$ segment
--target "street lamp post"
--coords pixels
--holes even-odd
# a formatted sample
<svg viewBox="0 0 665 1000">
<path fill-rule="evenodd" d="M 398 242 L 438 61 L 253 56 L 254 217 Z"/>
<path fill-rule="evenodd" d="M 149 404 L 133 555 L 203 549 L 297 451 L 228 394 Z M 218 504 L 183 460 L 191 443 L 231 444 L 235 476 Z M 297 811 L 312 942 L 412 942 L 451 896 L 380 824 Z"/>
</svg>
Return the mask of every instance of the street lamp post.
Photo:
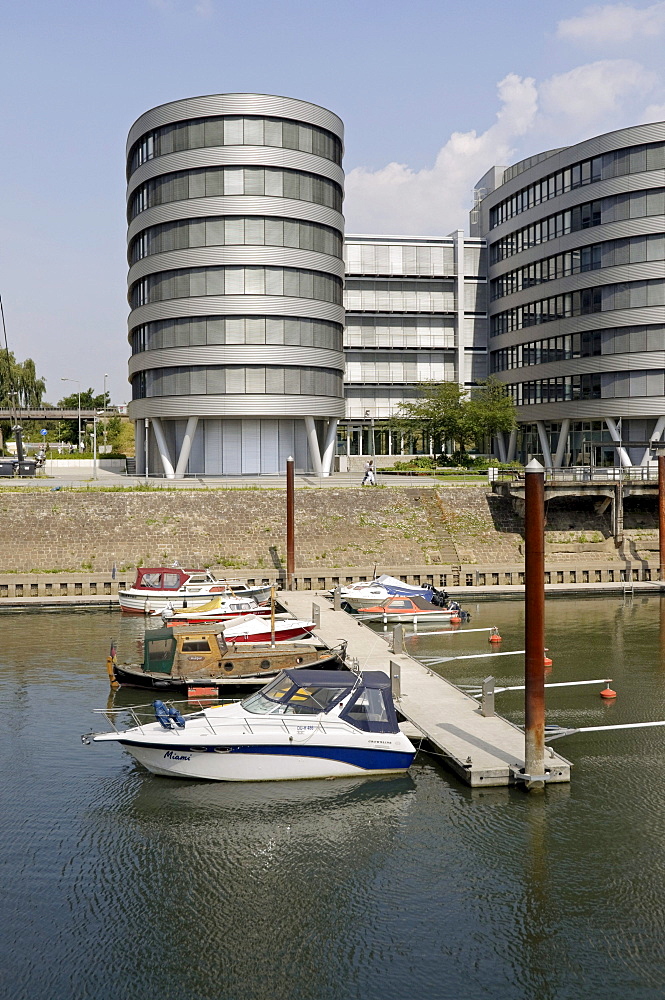
<svg viewBox="0 0 665 1000">
<path fill-rule="evenodd" d="M 81 398 L 80 381 L 75 379 L 61 377 L 61 381 L 77 383 L 78 388 L 77 392 L 78 396 L 78 453 L 81 454 Z"/>
<path fill-rule="evenodd" d="M 103 387 L 104 409 L 103 436 L 104 452 L 106 455 L 107 445 L 107 423 L 106 412 L 108 407 L 106 381 L 108 377 L 108 373 L 104 373 Z"/>
</svg>

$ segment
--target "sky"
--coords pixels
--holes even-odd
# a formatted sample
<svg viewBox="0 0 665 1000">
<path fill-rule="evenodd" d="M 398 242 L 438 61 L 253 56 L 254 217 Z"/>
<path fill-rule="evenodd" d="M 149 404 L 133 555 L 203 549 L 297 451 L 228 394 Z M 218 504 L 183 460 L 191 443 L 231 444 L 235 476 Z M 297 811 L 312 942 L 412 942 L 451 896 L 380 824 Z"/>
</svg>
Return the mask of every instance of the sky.
<svg viewBox="0 0 665 1000">
<path fill-rule="evenodd" d="M 491 167 L 629 125 L 665 119 L 665 1 L 589 5 L 571 0 L 511 0 L 501 3 L 480 0 L 248 0 L 97 0 L 5 0 L 0 17 L 0 134 L 2 138 L 0 220 L 0 287 L 10 348 L 20 360 L 32 356 L 46 383 L 50 403 L 78 388 L 65 377 L 101 392 L 105 373 L 113 404 L 129 400 L 126 285 L 125 142 L 131 123 L 152 106 L 186 97 L 224 92 L 259 92 L 300 98 L 332 109 L 345 121 L 346 232 L 442 236 L 460 227 L 467 232 L 473 185 Z"/>
</svg>

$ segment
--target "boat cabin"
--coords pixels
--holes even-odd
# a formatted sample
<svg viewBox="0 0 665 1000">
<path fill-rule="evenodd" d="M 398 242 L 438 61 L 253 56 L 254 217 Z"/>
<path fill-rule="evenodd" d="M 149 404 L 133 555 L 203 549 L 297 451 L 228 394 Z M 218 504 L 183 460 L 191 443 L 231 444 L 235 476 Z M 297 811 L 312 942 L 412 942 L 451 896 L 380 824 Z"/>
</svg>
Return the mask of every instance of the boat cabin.
<svg viewBox="0 0 665 1000">
<path fill-rule="evenodd" d="M 187 584 L 203 585 L 208 583 L 215 582 L 214 577 L 206 571 L 189 570 L 178 567 L 159 567 L 155 568 L 139 567 L 133 588 L 146 591 L 178 591 Z"/>
<path fill-rule="evenodd" d="M 385 733 L 395 733 L 399 731 L 393 700 L 390 680 L 386 674 L 380 671 L 365 671 L 360 675 L 347 671 L 301 670 L 284 670 L 274 680 L 241 703 L 246 711 L 259 715 L 317 715 L 326 714 L 337 708 L 342 708 L 337 717 L 358 729 L 368 732 Z"/>
<path fill-rule="evenodd" d="M 207 667 L 214 673 L 218 672 L 220 661 L 227 652 L 228 647 L 221 634 L 212 631 L 198 632 L 187 629 L 177 631 L 171 628 L 166 627 L 148 631 L 145 636 L 144 647 L 143 672 L 171 674 L 175 663 L 177 668 L 176 673 L 185 673 L 193 668 L 198 672 Z"/>
<path fill-rule="evenodd" d="M 417 596 L 412 597 L 400 596 L 396 596 L 382 603 L 377 610 L 384 610 L 387 614 L 394 613 L 402 614 L 409 613 L 420 613 L 430 611 L 440 611 L 441 609 L 435 606 L 429 601 L 424 598 Z"/>
</svg>

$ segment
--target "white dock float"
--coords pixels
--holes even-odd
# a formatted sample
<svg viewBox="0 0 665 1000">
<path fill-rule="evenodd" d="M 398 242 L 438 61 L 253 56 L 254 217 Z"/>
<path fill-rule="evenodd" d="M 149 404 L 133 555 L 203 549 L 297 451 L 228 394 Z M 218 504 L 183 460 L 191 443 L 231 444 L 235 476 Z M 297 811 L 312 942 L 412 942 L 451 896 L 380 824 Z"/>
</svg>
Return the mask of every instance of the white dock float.
<svg viewBox="0 0 665 1000">
<path fill-rule="evenodd" d="M 401 696 L 395 700 L 398 710 L 424 737 L 447 766 L 472 787 L 516 784 L 515 773 L 524 768 L 524 732 L 500 716 L 484 717 L 476 700 L 407 654 L 389 653 L 385 635 L 373 632 L 361 621 L 342 611 L 333 611 L 329 600 L 311 591 L 281 592 L 278 596 L 278 602 L 300 619 L 310 617 L 313 603 L 320 607 L 320 625 L 314 631 L 330 648 L 346 641 L 349 655 L 358 659 L 361 669 L 379 669 L 390 674 L 390 661 L 399 665 L 401 678 Z M 570 782 L 570 762 L 549 748 L 546 752 L 550 782 Z"/>
</svg>

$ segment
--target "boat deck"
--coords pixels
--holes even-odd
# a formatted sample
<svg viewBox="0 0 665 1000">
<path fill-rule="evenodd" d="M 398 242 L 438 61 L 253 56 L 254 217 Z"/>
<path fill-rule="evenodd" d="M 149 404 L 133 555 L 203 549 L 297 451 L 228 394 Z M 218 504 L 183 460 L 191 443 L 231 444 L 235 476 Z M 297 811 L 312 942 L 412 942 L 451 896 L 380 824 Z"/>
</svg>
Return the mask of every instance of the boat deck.
<svg viewBox="0 0 665 1000">
<path fill-rule="evenodd" d="M 279 604 L 299 618 L 310 616 L 313 603 L 320 607 L 320 626 L 314 631 L 327 645 L 334 646 L 345 640 L 348 644 L 347 655 L 358 659 L 361 669 L 379 669 L 389 674 L 391 661 L 399 665 L 401 680 L 401 696 L 396 699 L 397 708 L 407 721 L 419 731 L 435 753 L 440 754 L 443 762 L 463 780 L 473 787 L 515 784 L 515 773 L 524 767 L 524 732 L 500 716 L 484 717 L 476 700 L 407 654 L 389 653 L 385 636 L 372 631 L 361 621 L 343 611 L 335 612 L 328 599 L 311 591 L 281 592 L 278 596 Z M 550 783 L 570 781 L 570 762 L 548 749 L 547 765 Z"/>
</svg>

